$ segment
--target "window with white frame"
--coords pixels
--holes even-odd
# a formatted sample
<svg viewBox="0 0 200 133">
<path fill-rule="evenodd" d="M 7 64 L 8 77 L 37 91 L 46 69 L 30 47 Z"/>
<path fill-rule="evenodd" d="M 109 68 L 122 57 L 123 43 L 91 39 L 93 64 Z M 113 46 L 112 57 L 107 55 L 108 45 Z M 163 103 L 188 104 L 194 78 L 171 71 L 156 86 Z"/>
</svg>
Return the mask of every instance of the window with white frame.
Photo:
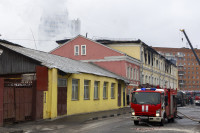
<svg viewBox="0 0 200 133">
<path fill-rule="evenodd" d="M 133 68 L 131 68 L 131 79 L 133 79 Z"/>
<path fill-rule="evenodd" d="M 86 45 L 81 45 L 81 55 L 86 55 Z"/>
<path fill-rule="evenodd" d="M 134 80 L 136 80 L 136 69 L 134 67 Z"/>
<path fill-rule="evenodd" d="M 130 67 L 127 67 L 127 77 L 129 80 L 130 76 Z"/>
<path fill-rule="evenodd" d="M 74 55 L 79 55 L 79 45 L 75 45 L 74 48 Z"/>
<path fill-rule="evenodd" d="M 115 97 L 115 83 L 112 83 L 111 86 L 111 98 L 114 99 Z"/>
<path fill-rule="evenodd" d="M 89 95 L 90 88 L 90 84 L 89 86 L 90 81 L 88 80 L 84 80 L 84 99 L 87 99 L 85 100 L 89 99 L 89 98 L 90 93 Z"/>
<path fill-rule="evenodd" d="M 99 81 L 95 81 L 94 84 L 94 99 L 99 99 Z"/>
<path fill-rule="evenodd" d="M 78 100 L 79 91 L 78 87 L 79 89 L 79 80 L 77 79 L 72 79 L 72 100 Z"/>
<path fill-rule="evenodd" d="M 137 70 L 137 80 L 139 80 L 139 70 Z"/>
<path fill-rule="evenodd" d="M 103 89 L 103 98 L 106 99 L 107 97 L 107 92 L 108 82 L 104 82 Z"/>
</svg>

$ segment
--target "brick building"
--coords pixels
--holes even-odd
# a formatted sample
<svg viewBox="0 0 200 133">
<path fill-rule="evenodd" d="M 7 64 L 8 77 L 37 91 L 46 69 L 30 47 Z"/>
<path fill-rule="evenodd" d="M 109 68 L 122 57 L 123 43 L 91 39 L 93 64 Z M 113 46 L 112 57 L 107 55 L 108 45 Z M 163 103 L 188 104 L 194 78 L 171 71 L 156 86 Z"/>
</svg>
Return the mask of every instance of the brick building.
<svg viewBox="0 0 200 133">
<path fill-rule="evenodd" d="M 153 48 L 168 59 L 176 60 L 178 68 L 178 76 L 179 88 L 182 90 L 200 90 L 199 74 L 200 72 L 198 62 L 197 62 L 195 57 L 191 49 L 187 48 L 171 48 L 157 47 L 153 47 Z M 200 49 L 195 49 L 195 53 L 196 52 L 198 57 L 200 58 Z"/>
</svg>

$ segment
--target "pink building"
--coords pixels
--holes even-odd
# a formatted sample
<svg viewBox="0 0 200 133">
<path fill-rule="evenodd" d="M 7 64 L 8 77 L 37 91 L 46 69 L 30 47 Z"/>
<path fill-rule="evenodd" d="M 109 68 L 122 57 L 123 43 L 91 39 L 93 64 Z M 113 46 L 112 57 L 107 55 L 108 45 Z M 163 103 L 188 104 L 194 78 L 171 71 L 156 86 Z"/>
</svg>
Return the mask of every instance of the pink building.
<svg viewBox="0 0 200 133">
<path fill-rule="evenodd" d="M 131 89 L 136 88 L 140 83 L 140 79 L 139 75 L 140 69 L 140 61 L 132 57 L 126 55 L 126 54 L 119 51 L 113 49 L 100 43 L 91 40 L 80 35 L 70 40 L 64 40 L 58 41 L 56 42 L 60 44 L 60 46 L 50 52 L 53 54 L 69 58 L 76 60 L 80 60 L 84 62 L 89 62 L 94 63 L 99 66 L 119 75 L 123 77 L 125 77 L 129 79 L 130 83 L 128 87 L 127 94 L 130 94 Z"/>
</svg>

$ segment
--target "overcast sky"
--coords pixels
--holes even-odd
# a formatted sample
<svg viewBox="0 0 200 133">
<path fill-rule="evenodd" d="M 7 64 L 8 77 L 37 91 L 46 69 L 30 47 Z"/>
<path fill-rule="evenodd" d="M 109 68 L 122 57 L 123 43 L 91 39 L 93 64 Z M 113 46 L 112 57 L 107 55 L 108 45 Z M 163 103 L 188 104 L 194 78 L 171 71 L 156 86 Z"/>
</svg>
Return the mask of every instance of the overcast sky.
<svg viewBox="0 0 200 133">
<path fill-rule="evenodd" d="M 1 36 L 0 39 L 6 39 L 12 42 L 16 42 L 28 47 L 34 48 L 32 31 L 37 44 L 38 28 L 39 20 L 43 10 L 47 9 L 52 12 L 65 8 L 68 10 L 70 20 L 79 18 L 81 22 L 81 34 L 85 35 L 87 31 L 89 38 L 109 38 L 135 39 L 139 39 L 146 43 L 148 46 L 169 47 L 185 47 L 187 43 L 181 41 L 182 36 L 185 39 L 179 29 L 184 28 L 190 39 L 194 47 L 198 47 L 200 40 L 200 6 L 200 0 L 14 0 L 0 0 L 0 32 Z"/>
</svg>

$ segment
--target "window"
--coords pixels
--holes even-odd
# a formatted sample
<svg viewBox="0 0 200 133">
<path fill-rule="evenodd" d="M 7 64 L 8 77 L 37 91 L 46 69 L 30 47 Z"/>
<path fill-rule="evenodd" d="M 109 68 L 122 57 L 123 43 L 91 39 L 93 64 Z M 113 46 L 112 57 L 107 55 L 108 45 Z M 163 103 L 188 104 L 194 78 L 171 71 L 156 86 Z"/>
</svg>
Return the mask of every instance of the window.
<svg viewBox="0 0 200 133">
<path fill-rule="evenodd" d="M 137 80 L 139 80 L 139 73 L 137 69 Z"/>
<path fill-rule="evenodd" d="M 81 45 L 81 55 L 86 55 L 86 45 Z"/>
<path fill-rule="evenodd" d="M 196 76 L 196 79 L 199 79 L 199 76 Z"/>
<path fill-rule="evenodd" d="M 94 99 L 99 99 L 99 81 L 95 81 L 94 84 Z"/>
<path fill-rule="evenodd" d="M 127 67 L 127 77 L 129 80 L 130 76 L 130 67 Z"/>
<path fill-rule="evenodd" d="M 196 70 L 198 70 L 198 67 L 196 67 Z"/>
<path fill-rule="evenodd" d="M 131 68 L 131 79 L 133 79 L 133 68 Z"/>
<path fill-rule="evenodd" d="M 74 48 L 74 55 L 79 55 L 79 45 L 75 45 Z"/>
<path fill-rule="evenodd" d="M 198 74 L 198 72 L 195 73 Z"/>
<path fill-rule="evenodd" d="M 153 82 L 154 78 L 152 76 L 152 84 L 154 84 L 154 80 Z"/>
<path fill-rule="evenodd" d="M 67 87 L 67 79 L 59 78 L 58 79 L 58 87 Z"/>
<path fill-rule="evenodd" d="M 89 95 L 90 95 L 89 92 L 90 86 L 89 85 L 90 81 L 88 80 L 84 80 L 84 99 L 86 99 L 86 100 L 90 98 Z"/>
<path fill-rule="evenodd" d="M 136 69 L 134 69 L 134 80 L 136 80 Z"/>
<path fill-rule="evenodd" d="M 188 71 L 188 74 L 190 74 L 190 71 Z"/>
<path fill-rule="evenodd" d="M 79 80 L 77 79 L 72 79 L 72 100 L 78 100 L 78 94 L 79 82 L 78 84 Z"/>
<path fill-rule="evenodd" d="M 115 89 L 115 84 L 113 82 L 111 85 L 111 98 L 114 99 L 115 97 L 115 90 L 114 87 Z"/>
<path fill-rule="evenodd" d="M 103 98 L 106 99 L 107 97 L 107 89 L 108 83 L 106 82 L 104 82 L 103 89 Z"/>
<path fill-rule="evenodd" d="M 187 64 L 190 65 L 190 63 Z"/>
<path fill-rule="evenodd" d="M 188 70 L 190 70 L 190 67 L 188 67 Z"/>
<path fill-rule="evenodd" d="M 150 85 L 151 81 L 151 77 L 149 75 L 149 82 L 148 82 Z"/>
</svg>

